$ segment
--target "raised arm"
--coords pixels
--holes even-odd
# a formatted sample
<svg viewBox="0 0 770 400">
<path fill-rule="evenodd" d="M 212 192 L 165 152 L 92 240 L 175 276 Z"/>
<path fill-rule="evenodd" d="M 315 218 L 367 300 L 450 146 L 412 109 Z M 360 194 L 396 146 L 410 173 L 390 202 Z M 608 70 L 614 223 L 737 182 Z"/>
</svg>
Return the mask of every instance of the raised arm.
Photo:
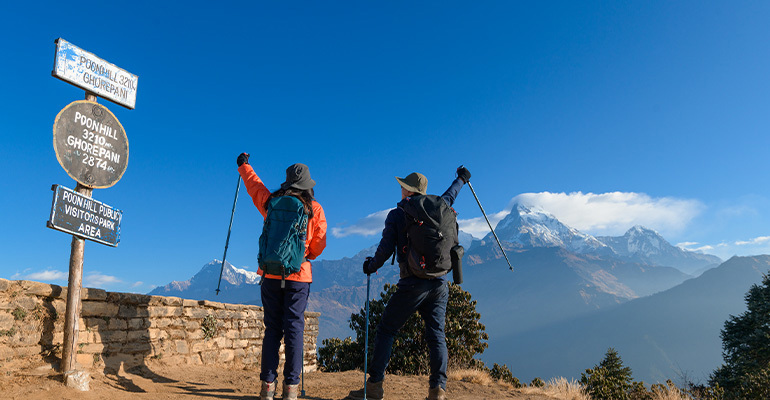
<svg viewBox="0 0 770 400">
<path fill-rule="evenodd" d="M 255 205 L 263 216 L 266 217 L 265 202 L 271 193 L 257 175 L 252 167 L 249 165 L 248 160 L 249 155 L 246 153 L 242 153 L 238 158 L 238 171 L 245 184 L 247 191 L 251 197 Z"/>
</svg>

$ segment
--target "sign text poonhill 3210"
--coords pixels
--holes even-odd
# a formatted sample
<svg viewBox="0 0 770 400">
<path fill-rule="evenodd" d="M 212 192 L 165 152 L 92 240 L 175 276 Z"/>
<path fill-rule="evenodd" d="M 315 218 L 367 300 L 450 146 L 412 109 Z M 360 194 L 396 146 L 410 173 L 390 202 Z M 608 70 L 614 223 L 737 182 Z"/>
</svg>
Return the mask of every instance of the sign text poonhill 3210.
<svg viewBox="0 0 770 400">
<path fill-rule="evenodd" d="M 54 67 L 52 75 L 92 93 L 130 109 L 135 109 L 138 77 L 98 57 L 92 53 L 86 51 L 59 37 L 56 41 L 56 53 Z"/>
</svg>

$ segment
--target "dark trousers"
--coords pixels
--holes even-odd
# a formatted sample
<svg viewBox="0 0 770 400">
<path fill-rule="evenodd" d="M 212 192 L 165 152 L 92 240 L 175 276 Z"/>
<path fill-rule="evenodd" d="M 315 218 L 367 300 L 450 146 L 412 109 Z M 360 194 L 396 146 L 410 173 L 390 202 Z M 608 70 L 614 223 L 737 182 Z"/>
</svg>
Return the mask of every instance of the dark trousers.
<svg viewBox="0 0 770 400">
<path fill-rule="evenodd" d="M 299 383 L 303 365 L 304 333 L 304 315 L 309 294 L 310 283 L 290 281 L 285 281 L 285 288 L 281 289 L 281 280 L 273 279 L 263 279 L 261 287 L 261 296 L 264 312 L 265 331 L 262 348 L 260 380 L 268 382 L 276 381 L 281 339 L 283 338 L 285 347 L 284 383 L 292 385 Z"/>
<path fill-rule="evenodd" d="M 425 336 L 430 352 L 430 374 L 429 383 L 431 388 L 439 387 L 446 388 L 447 350 L 444 330 L 446 317 L 446 311 L 449 293 L 447 281 L 441 280 L 424 280 L 420 279 L 413 283 L 405 284 L 399 283 L 397 290 L 390 299 L 384 311 L 382 319 L 377 329 L 371 366 L 368 371 L 372 382 L 382 381 L 391 355 L 393 342 L 397 333 L 411 315 L 417 310 L 425 323 Z"/>
</svg>

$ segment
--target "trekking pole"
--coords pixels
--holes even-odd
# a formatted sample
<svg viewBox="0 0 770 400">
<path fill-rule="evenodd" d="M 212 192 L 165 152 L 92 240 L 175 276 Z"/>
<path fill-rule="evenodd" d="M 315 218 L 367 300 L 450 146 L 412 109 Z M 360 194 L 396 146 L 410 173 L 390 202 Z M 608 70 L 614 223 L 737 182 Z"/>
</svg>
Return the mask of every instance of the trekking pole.
<svg viewBox="0 0 770 400">
<path fill-rule="evenodd" d="M 218 295 L 220 291 L 220 287 L 223 271 L 225 266 L 226 256 L 228 248 L 234 214 L 236 207 L 239 191 L 241 179 L 240 174 L 238 176 L 237 187 L 230 220 L 224 252 L 222 263 L 222 267 L 220 273 L 218 284 L 216 291 L 216 295 Z"/>
<path fill-rule="evenodd" d="M 366 319 L 365 324 L 365 348 L 364 371 L 364 393 L 363 399 L 366 400 L 367 378 L 366 378 L 368 363 L 368 344 L 369 322 L 369 306 L 370 284 L 370 274 L 367 274 L 367 289 L 365 311 L 365 315 Z"/>
<path fill-rule="evenodd" d="M 474 197 L 477 202 L 484 217 L 490 229 L 500 248 L 508 264 L 511 271 L 513 271 L 513 268 L 499 240 L 480 202 L 470 182 L 467 183 L 472 192 Z"/>
</svg>

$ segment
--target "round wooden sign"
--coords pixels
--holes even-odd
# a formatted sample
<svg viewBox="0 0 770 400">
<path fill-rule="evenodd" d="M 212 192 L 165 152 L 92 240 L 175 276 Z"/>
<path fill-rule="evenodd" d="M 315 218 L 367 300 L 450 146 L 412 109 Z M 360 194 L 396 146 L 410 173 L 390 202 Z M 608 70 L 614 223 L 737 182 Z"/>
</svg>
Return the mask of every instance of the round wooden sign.
<svg viewBox="0 0 770 400">
<path fill-rule="evenodd" d="M 55 120 L 53 130 L 53 142 L 57 159 L 68 175 L 84 186 L 92 188 L 107 188 L 112 186 L 120 180 L 126 169 L 128 162 L 128 142 L 124 128 L 113 114 L 105 107 L 93 101 L 80 100 L 69 104 L 59 112 Z"/>
</svg>

